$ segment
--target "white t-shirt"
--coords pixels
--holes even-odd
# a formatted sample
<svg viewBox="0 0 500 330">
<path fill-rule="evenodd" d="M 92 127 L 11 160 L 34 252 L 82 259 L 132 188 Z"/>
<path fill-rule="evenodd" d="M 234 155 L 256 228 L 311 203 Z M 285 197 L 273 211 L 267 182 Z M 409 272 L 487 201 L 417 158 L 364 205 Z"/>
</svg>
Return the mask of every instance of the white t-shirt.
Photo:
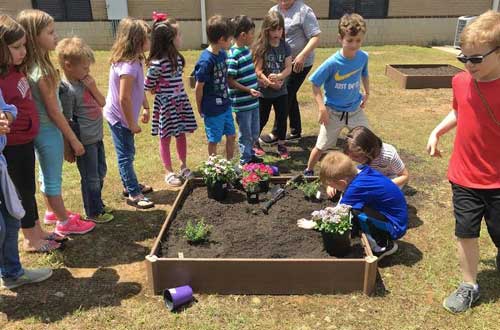
<svg viewBox="0 0 500 330">
<path fill-rule="evenodd" d="M 379 156 L 372 161 L 369 166 L 385 175 L 390 178 L 394 178 L 405 169 L 405 166 L 398 154 L 396 150 L 391 144 L 383 143 Z"/>
</svg>

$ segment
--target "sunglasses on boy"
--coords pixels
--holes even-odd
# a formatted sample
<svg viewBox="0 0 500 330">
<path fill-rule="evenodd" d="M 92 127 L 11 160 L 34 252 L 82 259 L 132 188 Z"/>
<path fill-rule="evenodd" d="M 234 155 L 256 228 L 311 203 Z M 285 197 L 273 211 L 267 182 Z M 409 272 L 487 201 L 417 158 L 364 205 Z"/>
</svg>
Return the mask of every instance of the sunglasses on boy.
<svg viewBox="0 0 500 330">
<path fill-rule="evenodd" d="M 460 54 L 456 57 L 458 61 L 465 64 L 468 60 L 469 61 L 474 64 L 477 64 L 482 63 L 485 57 L 496 51 L 496 50 L 500 48 L 498 45 L 497 47 L 482 55 L 466 56 L 462 54 Z"/>
</svg>

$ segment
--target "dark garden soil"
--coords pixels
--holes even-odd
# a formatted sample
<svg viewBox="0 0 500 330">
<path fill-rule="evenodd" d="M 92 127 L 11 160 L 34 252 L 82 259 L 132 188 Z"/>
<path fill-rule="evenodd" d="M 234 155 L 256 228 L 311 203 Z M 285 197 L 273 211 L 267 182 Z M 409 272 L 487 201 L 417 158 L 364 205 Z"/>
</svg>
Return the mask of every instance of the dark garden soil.
<svg viewBox="0 0 500 330">
<path fill-rule="evenodd" d="M 333 258 L 324 251 L 321 235 L 318 231 L 302 229 L 296 226 L 296 221 L 301 218 L 309 218 L 312 211 L 333 205 L 333 201 L 325 200 L 318 202 L 305 201 L 302 191 L 295 189 L 291 190 L 287 195 L 271 207 L 268 215 L 263 214 L 258 204 L 248 204 L 244 192 L 232 189 L 223 203 L 208 198 L 206 187 L 196 187 L 186 199 L 171 225 L 166 238 L 162 243 L 161 251 L 164 257 L 178 257 L 178 253 L 182 252 L 185 258 Z M 208 242 L 197 245 L 190 245 L 183 236 L 184 227 L 188 220 L 195 221 L 202 218 L 212 227 Z M 352 252 L 346 257 L 351 258 L 361 258 L 365 255 L 363 249 L 358 240 L 353 245 Z"/>
<path fill-rule="evenodd" d="M 462 70 L 452 66 L 444 65 L 443 66 L 429 67 L 394 67 L 399 71 L 406 75 L 427 76 L 453 76 L 458 73 L 462 71 Z"/>
</svg>

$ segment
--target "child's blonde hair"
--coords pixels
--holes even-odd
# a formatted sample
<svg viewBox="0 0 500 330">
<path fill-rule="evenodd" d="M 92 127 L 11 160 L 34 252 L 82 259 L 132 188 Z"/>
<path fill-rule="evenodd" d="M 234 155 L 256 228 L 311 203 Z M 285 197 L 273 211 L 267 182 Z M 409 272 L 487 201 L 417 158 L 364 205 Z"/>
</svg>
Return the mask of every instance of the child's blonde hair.
<svg viewBox="0 0 500 330">
<path fill-rule="evenodd" d="M 0 15 L 0 76 L 3 76 L 7 74 L 9 65 L 12 60 L 10 51 L 8 46 L 16 42 L 22 38 L 25 34 L 24 28 L 11 17 L 7 15 Z M 26 57 L 22 64 L 17 66 L 17 69 L 25 73 L 26 73 L 25 69 Z"/>
<path fill-rule="evenodd" d="M 486 44 L 492 48 L 500 47 L 500 13 L 496 11 L 490 10 L 481 15 L 463 30 L 460 40 L 462 48 L 465 45 L 477 45 Z"/>
<path fill-rule="evenodd" d="M 54 19 L 48 14 L 46 12 L 34 9 L 28 9 L 20 12 L 17 17 L 17 21 L 22 25 L 26 32 L 26 48 L 27 52 L 26 59 L 26 64 L 28 72 L 32 70 L 36 65 L 40 68 L 42 75 L 47 78 L 54 89 L 59 79 L 59 75 L 56 69 L 50 60 L 49 51 L 45 50 L 39 45 L 37 37 L 38 37 L 42 30 L 54 22 Z"/>
<path fill-rule="evenodd" d="M 351 181 L 358 173 L 355 163 L 346 155 L 340 152 L 336 151 L 332 151 L 325 156 L 321 162 L 320 169 L 320 181 L 327 186 L 328 182 L 341 180 L 343 179 Z"/>
<path fill-rule="evenodd" d="M 360 33 L 366 33 L 366 24 L 362 16 L 358 14 L 352 13 L 354 14 L 347 14 L 343 15 L 339 21 L 338 28 L 338 32 L 341 38 L 343 38 L 347 35 L 352 36 L 356 36 Z"/>
<path fill-rule="evenodd" d="M 262 23 L 260 34 L 255 42 L 253 49 L 253 55 L 254 61 L 258 59 L 264 58 L 265 53 L 271 49 L 271 46 L 269 40 L 269 32 L 281 28 L 283 31 L 282 39 L 284 39 L 284 33 L 285 29 L 284 18 L 279 12 L 273 11 L 266 15 Z"/>
<path fill-rule="evenodd" d="M 126 17 L 121 20 L 119 24 L 115 42 L 114 43 L 111 50 L 111 54 L 110 63 L 137 61 L 141 61 L 145 59 L 143 48 L 145 43 L 151 32 L 150 26 L 143 20 L 130 17 Z"/>
<path fill-rule="evenodd" d="M 65 38 L 59 41 L 55 49 L 60 67 L 63 68 L 66 61 L 70 62 L 72 64 L 77 64 L 85 60 L 89 61 L 91 63 L 95 63 L 95 58 L 92 49 L 88 46 L 84 40 L 78 37 L 72 37 L 70 38 Z"/>
</svg>

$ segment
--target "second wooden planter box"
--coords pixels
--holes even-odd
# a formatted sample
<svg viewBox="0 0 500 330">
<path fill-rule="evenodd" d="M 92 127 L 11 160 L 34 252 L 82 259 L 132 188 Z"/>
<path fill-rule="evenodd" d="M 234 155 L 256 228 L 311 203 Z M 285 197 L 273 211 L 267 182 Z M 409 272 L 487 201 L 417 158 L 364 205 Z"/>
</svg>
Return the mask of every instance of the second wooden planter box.
<svg viewBox="0 0 500 330">
<path fill-rule="evenodd" d="M 389 77 L 397 82 L 399 86 L 405 89 L 439 88 L 451 88 L 451 83 L 453 76 L 462 71 L 462 70 L 451 65 L 443 64 L 387 64 L 385 74 Z"/>
</svg>

